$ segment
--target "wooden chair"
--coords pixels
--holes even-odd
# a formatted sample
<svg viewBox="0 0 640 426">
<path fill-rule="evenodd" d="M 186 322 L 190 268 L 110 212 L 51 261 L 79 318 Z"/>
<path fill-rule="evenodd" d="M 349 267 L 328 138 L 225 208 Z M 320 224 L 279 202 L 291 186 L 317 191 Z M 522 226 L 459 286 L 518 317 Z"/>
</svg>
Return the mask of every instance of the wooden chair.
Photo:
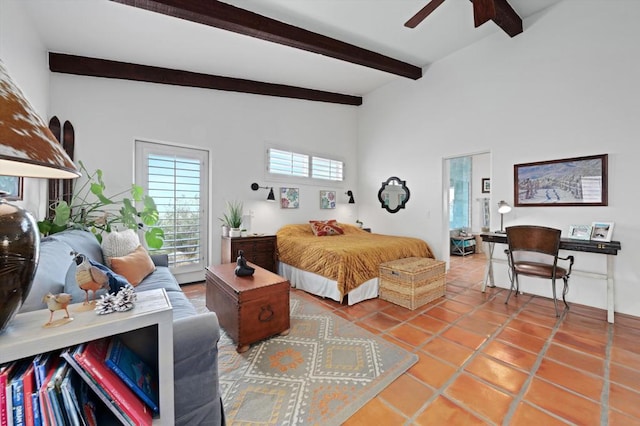
<svg viewBox="0 0 640 426">
<path fill-rule="evenodd" d="M 562 298 L 567 310 L 569 306 L 565 299 L 568 289 L 568 282 L 574 261 L 574 256 L 558 257 L 561 231 L 557 229 L 539 226 L 521 225 L 506 228 L 508 247 L 506 251 L 510 272 L 511 287 L 505 303 L 509 301 L 511 294 L 515 289 L 517 295 L 519 288 L 519 282 L 518 278 L 520 275 L 547 279 L 551 280 L 556 317 L 559 316 L 556 293 L 556 279 L 563 279 L 564 283 Z M 570 262 L 567 268 L 558 266 L 558 259 Z"/>
</svg>

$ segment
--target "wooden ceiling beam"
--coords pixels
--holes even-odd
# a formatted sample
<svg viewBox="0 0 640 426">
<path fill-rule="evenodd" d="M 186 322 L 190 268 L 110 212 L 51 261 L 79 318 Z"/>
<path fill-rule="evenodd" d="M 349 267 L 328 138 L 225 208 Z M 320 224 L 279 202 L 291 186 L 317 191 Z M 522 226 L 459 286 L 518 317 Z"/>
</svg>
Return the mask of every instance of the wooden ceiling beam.
<svg viewBox="0 0 640 426">
<path fill-rule="evenodd" d="M 523 32 L 523 27 L 522 20 L 515 10 L 510 6 L 507 0 L 472 0 L 474 11 L 474 23 L 476 28 L 491 19 L 511 37 L 513 37 Z"/>
<path fill-rule="evenodd" d="M 418 67 L 381 54 L 279 21 L 215 0 L 110 0 L 115 2 L 210 26 L 257 38 L 311 52 L 416 80 L 422 77 L 422 69 Z"/>
<path fill-rule="evenodd" d="M 49 67 L 52 72 L 64 73 L 77 75 L 119 79 L 219 90 L 299 99 L 357 106 L 362 105 L 362 97 L 284 85 L 227 77 L 204 74 L 186 71 L 93 58 L 49 52 Z"/>
</svg>

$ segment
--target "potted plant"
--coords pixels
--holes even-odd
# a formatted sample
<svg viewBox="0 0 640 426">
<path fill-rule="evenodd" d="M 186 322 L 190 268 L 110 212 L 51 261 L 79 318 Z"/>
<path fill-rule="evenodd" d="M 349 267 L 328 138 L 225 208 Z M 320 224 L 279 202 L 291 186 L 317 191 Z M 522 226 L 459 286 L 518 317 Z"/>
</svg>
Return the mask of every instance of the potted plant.
<svg viewBox="0 0 640 426">
<path fill-rule="evenodd" d="M 147 246 L 155 249 L 162 248 L 164 241 L 164 231 L 156 225 L 159 220 L 159 213 L 152 197 L 145 194 L 142 187 L 132 184 L 130 189 L 122 191 L 112 196 L 107 196 L 105 192 L 106 187 L 102 177 L 102 170 L 98 169 L 93 173 L 88 172 L 83 163 L 79 161 L 80 170 L 87 180 L 80 186 L 79 181 L 74 187 L 71 203 L 61 200 L 54 205 L 54 214 L 50 217 L 38 222 L 39 231 L 45 236 L 60 232 L 70 228 L 82 229 L 93 233 L 101 243 L 103 232 L 111 232 L 113 226 L 119 225 L 135 230 L 144 229 Z M 136 202 L 142 203 L 142 209 L 138 210 L 136 206 Z M 130 197 L 123 196 L 129 192 Z"/>
<path fill-rule="evenodd" d="M 241 236 L 241 230 L 243 211 L 243 204 L 240 202 L 235 201 L 231 202 L 226 202 L 227 210 L 220 219 L 223 223 L 229 227 L 229 237 L 237 237 Z"/>
</svg>

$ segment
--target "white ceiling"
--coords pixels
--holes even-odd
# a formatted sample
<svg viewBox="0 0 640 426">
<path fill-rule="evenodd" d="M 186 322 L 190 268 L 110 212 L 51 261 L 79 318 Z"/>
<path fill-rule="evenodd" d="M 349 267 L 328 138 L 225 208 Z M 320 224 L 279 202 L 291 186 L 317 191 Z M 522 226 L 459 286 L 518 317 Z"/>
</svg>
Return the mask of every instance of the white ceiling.
<svg viewBox="0 0 640 426">
<path fill-rule="evenodd" d="M 22 0 L 24 5 L 43 41 L 50 51 L 225 76 L 303 87 L 360 96 L 401 77 L 320 55 L 104 0 Z M 473 27 L 473 4 L 468 0 L 447 0 L 415 29 L 404 28 L 404 23 L 430 0 L 226 0 L 230 4 L 421 67 L 428 65 L 482 38 L 496 33 L 509 38 L 495 23 L 489 22 L 478 28 Z M 509 0 L 510 4 L 523 19 L 563 0 Z"/>
</svg>

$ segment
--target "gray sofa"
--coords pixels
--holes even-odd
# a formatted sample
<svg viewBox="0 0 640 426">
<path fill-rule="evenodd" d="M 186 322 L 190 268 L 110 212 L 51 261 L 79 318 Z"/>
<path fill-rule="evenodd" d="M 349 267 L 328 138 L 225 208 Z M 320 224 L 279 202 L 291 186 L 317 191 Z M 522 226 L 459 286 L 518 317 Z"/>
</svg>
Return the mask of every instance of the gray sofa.
<svg viewBox="0 0 640 426">
<path fill-rule="evenodd" d="M 183 292 L 167 266 L 167 256 L 152 256 L 157 269 L 136 287 L 136 292 L 161 288 L 165 289 L 173 307 L 174 373 L 175 425 L 220 425 L 225 423 L 218 378 L 218 350 L 217 345 L 220 335 L 219 324 L 215 313 L 198 314 Z M 72 294 L 74 303 L 83 301 L 85 293 L 75 283 L 75 266 L 71 268 L 73 260 L 70 254 L 72 250 L 84 254 L 91 259 L 104 265 L 101 247 L 93 234 L 78 230 L 69 230 L 41 239 L 39 264 L 31 290 L 20 311 L 21 312 L 47 308 L 41 298 L 48 292 L 55 294 L 63 291 Z M 150 353 L 157 350 L 157 338 L 154 330 L 142 330 L 133 340 L 134 350 Z"/>
</svg>

